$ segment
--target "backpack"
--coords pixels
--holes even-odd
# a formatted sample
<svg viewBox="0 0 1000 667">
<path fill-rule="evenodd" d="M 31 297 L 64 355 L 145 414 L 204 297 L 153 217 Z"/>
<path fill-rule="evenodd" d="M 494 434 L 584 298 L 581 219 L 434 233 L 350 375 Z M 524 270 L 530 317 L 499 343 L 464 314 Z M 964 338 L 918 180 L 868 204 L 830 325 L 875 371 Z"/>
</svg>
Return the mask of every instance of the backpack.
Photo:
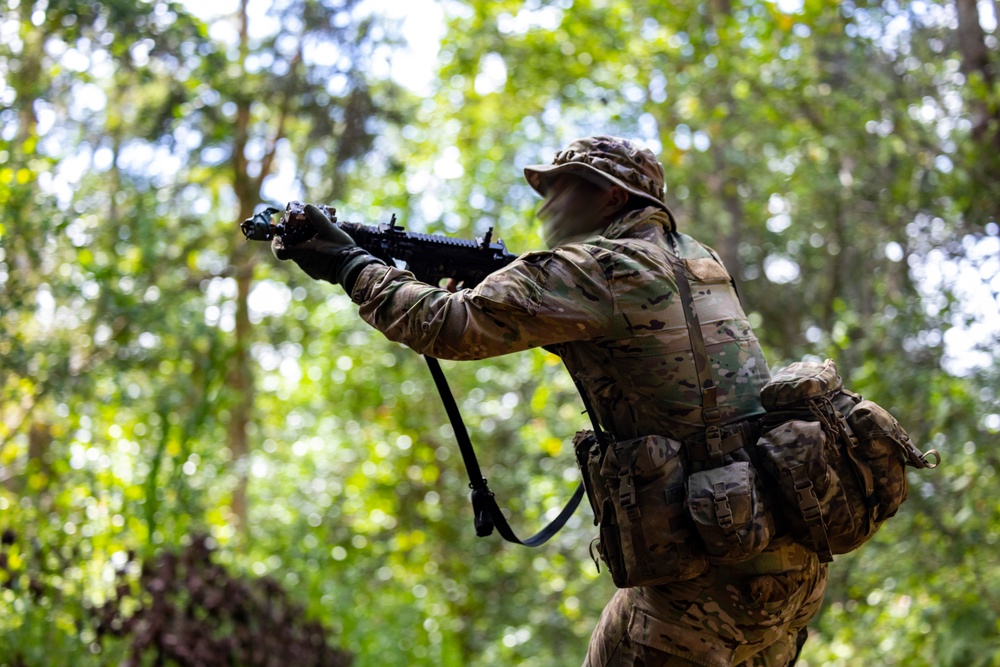
<svg viewBox="0 0 1000 667">
<path fill-rule="evenodd" d="M 825 563 L 833 560 L 833 555 L 851 552 L 872 537 L 885 520 L 895 515 L 908 493 L 906 465 L 916 468 L 935 468 L 941 461 L 936 449 L 921 454 L 894 417 L 882 407 L 844 388 L 833 359 L 821 362 L 806 361 L 794 363 L 777 371 L 761 391 L 762 403 L 767 413 L 761 421 L 762 434 L 754 447 L 760 466 L 771 481 L 770 487 L 781 499 L 782 513 L 789 531 L 797 540 L 813 549 Z"/>
</svg>

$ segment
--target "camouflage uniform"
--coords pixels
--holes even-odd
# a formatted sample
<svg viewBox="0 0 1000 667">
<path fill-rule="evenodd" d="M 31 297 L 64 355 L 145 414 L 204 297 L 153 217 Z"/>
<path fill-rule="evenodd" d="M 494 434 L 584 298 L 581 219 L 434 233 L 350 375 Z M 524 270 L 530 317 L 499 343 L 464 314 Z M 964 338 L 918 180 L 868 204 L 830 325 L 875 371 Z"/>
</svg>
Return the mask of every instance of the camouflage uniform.
<svg viewBox="0 0 1000 667">
<path fill-rule="evenodd" d="M 566 170 L 596 172 L 652 204 L 630 212 L 587 241 L 525 254 L 472 289 L 454 293 L 420 282 L 405 270 L 374 263 L 362 268 L 351 293 L 364 319 L 388 337 L 429 356 L 447 359 L 479 359 L 542 346 L 560 355 L 593 401 L 603 427 L 620 440 L 657 433 L 682 440 L 702 434 L 701 396 L 677 285 L 666 253 L 675 251 L 687 260 L 688 272 L 725 424 L 762 413 L 758 392 L 769 377 L 767 364 L 722 262 L 713 250 L 676 231 L 673 215 L 663 202 L 663 169 L 650 153 L 622 140 L 600 137 L 579 141 L 558 155 L 554 164 L 526 168 L 528 182 L 544 194 L 546 176 Z M 825 589 L 826 569 L 813 553 L 780 537 L 759 556 L 737 567 L 714 567 L 695 579 L 671 585 L 620 589 L 605 610 L 592 638 L 586 665 L 787 665 L 793 663 L 809 620 L 818 610 Z"/>
</svg>

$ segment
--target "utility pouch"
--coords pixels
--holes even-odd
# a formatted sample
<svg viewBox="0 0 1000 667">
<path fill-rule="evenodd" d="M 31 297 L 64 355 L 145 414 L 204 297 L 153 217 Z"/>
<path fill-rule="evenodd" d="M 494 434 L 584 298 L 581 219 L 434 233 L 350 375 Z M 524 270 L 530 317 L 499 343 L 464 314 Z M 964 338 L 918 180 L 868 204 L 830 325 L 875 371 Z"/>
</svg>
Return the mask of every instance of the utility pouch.
<svg viewBox="0 0 1000 667">
<path fill-rule="evenodd" d="M 871 400 L 862 400 L 846 415 L 846 422 L 859 442 L 858 455 L 870 469 L 873 482 L 872 495 L 869 502 L 874 514 L 874 520 L 879 523 L 895 515 L 901 503 L 906 499 L 908 490 L 905 473 L 900 475 L 901 464 L 917 468 L 935 467 L 936 463 L 929 463 L 925 456 L 912 442 L 906 432 L 889 412 Z M 932 450 L 927 455 L 938 456 L 936 451 Z"/>
<path fill-rule="evenodd" d="M 600 533 L 596 548 L 618 587 L 647 586 L 690 579 L 704 573 L 708 567 L 708 558 L 695 533 L 693 523 L 685 505 L 685 471 L 681 454 L 681 442 L 663 436 L 653 435 L 612 443 L 603 451 L 591 432 L 583 431 L 575 439 L 577 454 Z"/>
<path fill-rule="evenodd" d="M 835 464 L 839 456 L 837 445 L 821 422 L 810 420 L 789 420 L 766 432 L 757 443 L 765 469 L 777 480 L 777 488 L 785 500 L 785 515 L 790 533 L 819 553 L 824 561 L 832 560 L 833 553 L 844 553 L 836 546 L 845 538 L 853 542 L 852 536 L 869 532 L 862 526 L 865 519 L 864 503 L 850 502 L 847 491 L 856 489 L 852 473 Z M 850 472 L 846 479 L 841 477 L 841 472 Z"/>
<path fill-rule="evenodd" d="M 692 473 L 688 478 L 687 507 L 711 561 L 720 564 L 731 564 L 745 561 L 759 554 L 769 543 L 774 531 L 772 516 L 765 507 L 763 486 L 751 462 L 737 461 L 724 466 Z"/>
</svg>

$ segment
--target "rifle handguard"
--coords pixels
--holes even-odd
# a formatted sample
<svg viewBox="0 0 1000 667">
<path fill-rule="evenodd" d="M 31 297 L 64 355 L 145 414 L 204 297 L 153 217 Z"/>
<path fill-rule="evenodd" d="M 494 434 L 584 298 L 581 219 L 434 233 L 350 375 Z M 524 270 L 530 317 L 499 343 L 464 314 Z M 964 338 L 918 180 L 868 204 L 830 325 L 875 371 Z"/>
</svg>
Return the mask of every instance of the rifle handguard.
<svg viewBox="0 0 1000 667">
<path fill-rule="evenodd" d="M 335 207 L 319 206 L 334 224 L 352 237 L 357 245 L 375 257 L 390 265 L 402 262 L 421 281 L 436 285 L 443 279 L 454 279 L 466 288 L 474 287 L 488 275 L 510 263 L 517 257 L 508 252 L 502 240 L 493 240 L 493 227 L 482 237 L 472 240 L 439 235 L 408 232 L 397 223 L 394 214 L 389 222 L 373 226 L 349 222 L 337 222 Z M 247 240 L 268 241 L 277 236 L 288 246 L 306 241 L 316 235 L 316 229 L 301 214 L 304 204 L 290 201 L 280 222 L 273 224 L 272 217 L 279 209 L 269 207 L 245 220 L 240 226 Z"/>
</svg>

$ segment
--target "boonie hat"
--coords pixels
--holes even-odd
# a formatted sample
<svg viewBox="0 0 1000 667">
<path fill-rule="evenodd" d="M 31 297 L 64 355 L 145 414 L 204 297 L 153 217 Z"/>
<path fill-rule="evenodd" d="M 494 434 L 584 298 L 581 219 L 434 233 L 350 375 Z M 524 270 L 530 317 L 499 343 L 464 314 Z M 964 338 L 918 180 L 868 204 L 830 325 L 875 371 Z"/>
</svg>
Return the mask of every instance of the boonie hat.
<svg viewBox="0 0 1000 667">
<path fill-rule="evenodd" d="M 670 216 L 671 222 L 676 223 L 673 215 L 665 201 L 665 184 L 663 167 L 652 152 L 626 139 L 609 136 L 594 136 L 573 141 L 566 149 L 556 154 L 552 164 L 542 165 L 530 165 L 524 168 L 525 179 L 538 193 L 545 197 L 550 182 L 557 175 L 565 173 L 577 173 L 584 176 L 597 176 L 622 187 L 631 194 L 644 199 L 663 210 Z"/>
</svg>

